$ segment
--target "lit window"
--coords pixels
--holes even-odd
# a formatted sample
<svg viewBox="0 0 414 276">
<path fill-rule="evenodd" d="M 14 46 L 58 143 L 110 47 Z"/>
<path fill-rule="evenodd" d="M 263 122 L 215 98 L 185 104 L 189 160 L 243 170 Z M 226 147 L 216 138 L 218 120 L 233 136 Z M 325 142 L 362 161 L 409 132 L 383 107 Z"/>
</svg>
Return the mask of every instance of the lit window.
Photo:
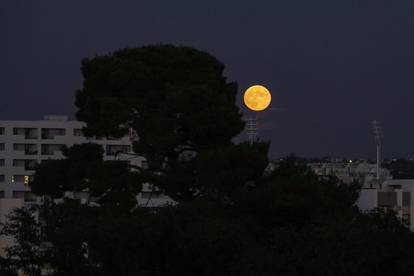
<svg viewBox="0 0 414 276">
<path fill-rule="evenodd" d="M 29 176 L 25 175 L 24 178 L 24 184 L 27 185 L 29 184 L 30 178 Z"/>
<path fill-rule="evenodd" d="M 33 176 L 31 175 L 13 175 L 12 178 L 12 183 L 22 183 L 26 185 L 31 181 L 33 181 Z"/>
</svg>

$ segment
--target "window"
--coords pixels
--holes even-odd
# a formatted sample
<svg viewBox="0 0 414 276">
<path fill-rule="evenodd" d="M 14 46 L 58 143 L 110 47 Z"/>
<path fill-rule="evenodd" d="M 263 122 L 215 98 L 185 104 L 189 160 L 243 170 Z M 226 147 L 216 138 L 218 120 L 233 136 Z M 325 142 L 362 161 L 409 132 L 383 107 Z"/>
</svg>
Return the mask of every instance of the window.
<svg viewBox="0 0 414 276">
<path fill-rule="evenodd" d="M 144 169 L 148 169 L 148 164 L 147 160 L 142 160 L 141 163 L 141 168 Z"/>
<path fill-rule="evenodd" d="M 37 139 L 37 134 L 38 130 L 35 128 L 13 128 L 13 135 L 22 135 L 26 138 L 24 139 Z"/>
<path fill-rule="evenodd" d="M 26 160 L 18 159 L 14 159 L 12 165 L 14 167 L 23 167 L 24 165 L 24 161 Z"/>
<path fill-rule="evenodd" d="M 73 135 L 76 136 L 83 136 L 83 132 L 82 129 L 78 128 L 74 128 L 76 129 L 73 129 Z"/>
<path fill-rule="evenodd" d="M 0 151 L 4 151 L 5 149 L 5 144 L 4 143 L 0 143 Z"/>
<path fill-rule="evenodd" d="M 29 191 L 25 191 L 24 196 L 24 201 L 27 202 L 36 202 L 36 200 L 37 198 L 35 194 Z"/>
<path fill-rule="evenodd" d="M 5 196 L 5 192 L 4 191 L 0 191 L 0 198 L 4 198 Z"/>
<path fill-rule="evenodd" d="M 64 136 L 66 132 L 67 131 L 63 128 L 42 128 L 41 131 L 41 138 L 44 139 L 54 139 L 56 135 L 57 136 Z"/>
<path fill-rule="evenodd" d="M 131 147 L 128 145 L 107 145 L 106 148 L 106 154 L 109 156 L 113 156 L 119 153 L 127 153 L 131 151 Z"/>
<path fill-rule="evenodd" d="M 36 155 L 37 153 L 37 145 L 35 144 L 13 144 L 13 150 L 16 151 L 25 151 L 23 152 L 27 155 Z"/>
<path fill-rule="evenodd" d="M 36 200 L 36 196 L 32 192 L 26 191 L 13 191 L 13 198 L 17 198 L 24 199 L 25 202 L 35 202 Z"/>
<path fill-rule="evenodd" d="M 3 182 L 1 183 L 5 182 L 5 175 L 0 175 L 0 182 Z"/>
<path fill-rule="evenodd" d="M 5 164 L 5 160 L 4 159 L 0 159 L 0 167 L 4 167 Z"/>
<path fill-rule="evenodd" d="M 24 195 L 25 191 L 13 191 L 13 198 L 24 198 Z"/>
<path fill-rule="evenodd" d="M 64 146 L 65 145 L 59 144 L 42 144 L 41 147 L 41 154 L 44 155 L 54 155 L 56 151 L 61 151 Z"/>
<path fill-rule="evenodd" d="M 28 185 L 30 181 L 33 181 L 33 177 L 32 175 L 28 176 L 30 175 L 13 175 L 12 178 L 12 183 L 25 183 L 23 184 Z"/>
<path fill-rule="evenodd" d="M 5 128 L 4 127 L 0 127 L 0 135 L 4 135 L 5 133 Z"/>
<path fill-rule="evenodd" d="M 36 160 L 28 159 L 13 159 L 13 167 L 24 167 L 25 170 L 34 170 L 34 168 L 36 164 Z"/>
</svg>

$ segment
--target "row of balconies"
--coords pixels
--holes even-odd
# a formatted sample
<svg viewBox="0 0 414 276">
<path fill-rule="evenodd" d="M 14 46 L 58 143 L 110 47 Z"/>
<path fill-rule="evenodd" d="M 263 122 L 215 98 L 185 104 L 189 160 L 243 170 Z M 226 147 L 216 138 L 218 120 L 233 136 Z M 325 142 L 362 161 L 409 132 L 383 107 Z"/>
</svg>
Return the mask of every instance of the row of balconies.
<svg viewBox="0 0 414 276">
<path fill-rule="evenodd" d="M 36 144 L 26 144 L 16 143 L 14 144 L 13 145 L 13 150 L 17 152 L 24 152 L 25 155 L 37 155 L 38 153 L 38 145 Z M 41 144 L 41 155 L 53 155 L 57 151 L 61 151 L 61 150 L 64 145 L 62 144 Z"/>
<path fill-rule="evenodd" d="M 17 152 L 24 152 L 25 155 L 38 155 L 38 144 L 32 144 L 14 143 L 13 146 L 13 150 Z M 106 145 L 106 155 L 113 156 L 120 152 L 126 153 L 131 152 L 131 145 Z M 63 144 L 41 144 L 41 155 L 54 155 L 56 151 L 61 151 Z M 5 144 L 0 142 L 0 151 L 5 151 Z"/>
<path fill-rule="evenodd" d="M 63 128 L 40 128 L 40 138 L 46 140 L 55 139 L 56 136 L 66 136 L 67 129 Z M 39 128 L 12 128 L 14 136 L 22 136 L 26 139 L 39 139 Z M 84 136 L 81 128 L 72 128 L 72 135 L 77 137 Z M 7 130 L 3 127 L 0 127 L 0 135 L 5 135 Z M 106 140 L 120 140 L 117 138 L 107 137 Z M 102 140 L 105 138 L 99 137 L 95 137 L 94 140 Z"/>
<path fill-rule="evenodd" d="M 37 128 L 13 128 L 13 135 L 18 136 L 24 136 L 25 139 L 38 139 L 39 135 L 39 129 Z M 56 135 L 57 136 L 65 136 L 66 134 L 66 129 L 64 128 L 41 128 L 40 131 L 41 136 L 40 134 L 41 139 L 54 139 Z M 74 136 L 81 136 L 81 130 L 79 129 L 75 129 L 73 130 Z M 5 133 L 4 129 L 2 133 Z M 74 134 L 76 133 L 77 135 Z"/>
<path fill-rule="evenodd" d="M 33 181 L 33 175 L 24 175 L 16 174 L 11 176 L 10 182 L 15 183 L 23 183 L 26 185 L 31 181 Z M 0 174 L 0 183 L 4 183 L 6 179 L 4 174 Z"/>
</svg>

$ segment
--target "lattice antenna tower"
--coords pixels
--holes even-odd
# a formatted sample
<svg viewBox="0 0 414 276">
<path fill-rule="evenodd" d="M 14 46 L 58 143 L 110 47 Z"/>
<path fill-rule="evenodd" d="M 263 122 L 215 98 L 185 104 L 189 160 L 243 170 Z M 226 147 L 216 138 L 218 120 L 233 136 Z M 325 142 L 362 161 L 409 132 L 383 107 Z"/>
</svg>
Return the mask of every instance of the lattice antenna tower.
<svg viewBox="0 0 414 276">
<path fill-rule="evenodd" d="M 251 117 L 246 119 L 246 131 L 250 144 L 253 144 L 258 138 L 258 121 L 257 117 Z"/>
<path fill-rule="evenodd" d="M 382 142 L 384 134 L 381 122 L 374 120 L 372 123 L 373 130 L 376 147 L 376 155 L 377 160 L 376 165 L 376 179 L 379 186 L 381 187 L 380 178 L 381 157 Z"/>
</svg>

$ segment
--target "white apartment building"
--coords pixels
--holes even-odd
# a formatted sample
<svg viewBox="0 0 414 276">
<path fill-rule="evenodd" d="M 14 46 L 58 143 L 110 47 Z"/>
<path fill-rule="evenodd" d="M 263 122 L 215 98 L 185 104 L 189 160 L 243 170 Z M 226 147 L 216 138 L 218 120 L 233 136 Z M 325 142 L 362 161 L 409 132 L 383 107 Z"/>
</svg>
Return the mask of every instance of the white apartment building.
<svg viewBox="0 0 414 276">
<path fill-rule="evenodd" d="M 131 152 L 131 142 L 128 136 L 118 139 L 112 139 L 102 138 L 92 139 L 84 137 L 82 133 L 82 129 L 85 125 L 85 123 L 68 119 L 66 116 L 45 116 L 44 120 L 34 121 L 0 121 L 0 198 L 15 198 L 24 199 L 25 203 L 35 200 L 27 184 L 31 180 L 35 164 L 50 159 L 59 159 L 64 158 L 61 151 L 62 145 L 71 146 L 75 144 L 87 143 L 89 142 L 102 145 L 104 152 L 104 159 L 108 160 L 111 159 L 120 158 L 119 153 L 126 153 Z M 142 160 L 133 160 L 141 165 Z"/>
<path fill-rule="evenodd" d="M 360 192 L 359 198 L 356 205 L 363 211 L 368 212 L 375 209 L 381 209 L 386 212 L 392 210 L 413 232 L 414 230 L 414 179 L 390 179 L 383 182 L 381 189 L 362 189 Z"/>
<path fill-rule="evenodd" d="M 53 116 L 45 116 L 43 120 L 31 121 L 4 120 L 0 122 L 0 223 L 6 222 L 6 216 L 15 209 L 37 201 L 36 197 L 30 190 L 28 184 L 34 173 L 34 164 L 50 159 L 60 159 L 64 157 L 61 151 L 62 146 L 69 146 L 85 143 L 95 143 L 101 145 L 104 150 L 104 160 L 127 160 L 135 166 L 147 166 L 144 158 L 131 155 L 132 151 L 132 135 L 126 136 L 120 139 L 102 138 L 87 138 L 81 133 L 85 123 L 73 120 L 69 120 L 67 116 Z M 167 204 L 175 204 L 172 200 L 165 196 L 153 193 L 151 185 L 145 184 L 141 193 L 137 194 L 137 204 L 146 207 L 158 207 Z M 0 237 L 0 255 L 4 255 L 4 248 L 14 243 L 11 237 Z"/>
</svg>

